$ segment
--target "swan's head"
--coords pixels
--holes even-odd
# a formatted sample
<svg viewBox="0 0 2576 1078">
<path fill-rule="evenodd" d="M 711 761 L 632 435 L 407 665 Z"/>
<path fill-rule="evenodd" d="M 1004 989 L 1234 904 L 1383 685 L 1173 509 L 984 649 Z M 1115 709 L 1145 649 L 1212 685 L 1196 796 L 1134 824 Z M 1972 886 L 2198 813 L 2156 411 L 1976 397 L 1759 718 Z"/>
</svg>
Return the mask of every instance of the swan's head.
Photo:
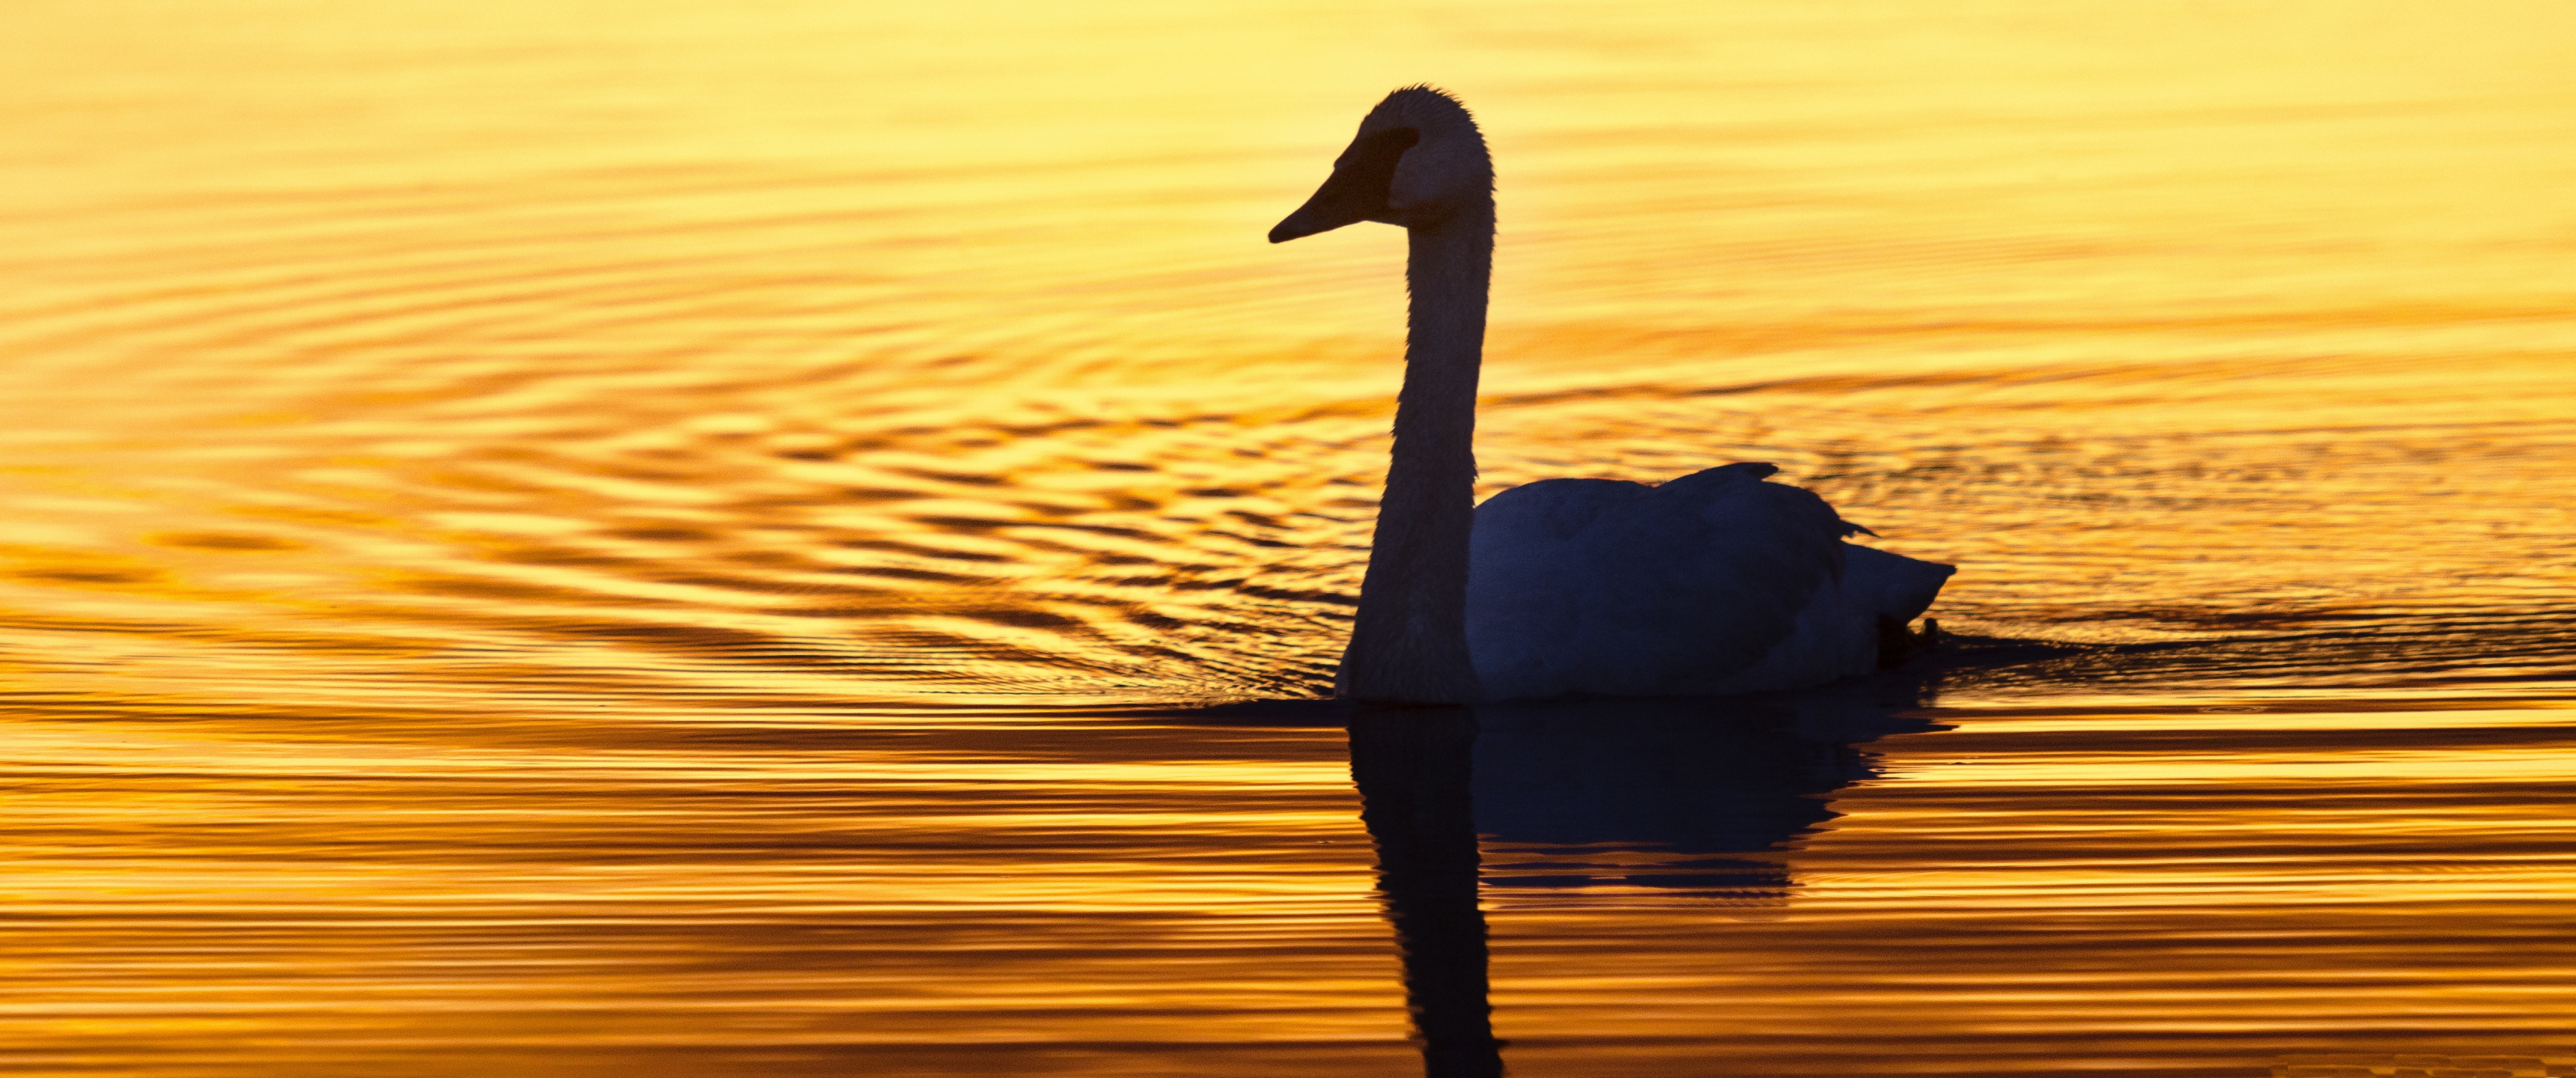
<svg viewBox="0 0 2576 1078">
<path fill-rule="evenodd" d="M 1435 228 L 1466 209 L 1491 203 L 1493 176 L 1486 145 L 1470 114 L 1455 98 L 1425 85 L 1395 90 L 1361 122 L 1357 137 L 1335 162 L 1333 173 L 1306 203 L 1270 231 L 1269 240 L 1276 244 L 1366 220 L 1418 228 Z"/>
</svg>

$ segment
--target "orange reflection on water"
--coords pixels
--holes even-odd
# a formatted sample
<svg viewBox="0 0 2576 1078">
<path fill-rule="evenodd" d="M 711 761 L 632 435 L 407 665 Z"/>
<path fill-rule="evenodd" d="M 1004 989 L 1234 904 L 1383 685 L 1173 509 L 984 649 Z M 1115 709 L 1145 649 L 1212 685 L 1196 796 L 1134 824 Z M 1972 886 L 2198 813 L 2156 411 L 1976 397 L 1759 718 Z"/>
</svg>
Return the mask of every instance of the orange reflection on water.
<svg viewBox="0 0 2576 1078">
<path fill-rule="evenodd" d="M 1340 730 L 1069 718 L 930 723 L 882 713 L 807 724 L 723 727 L 488 717 L 479 727 L 347 727 L 287 740 L 273 723 L 15 723 L 8 725 L 14 908 L 7 1021 L 21 1058 L 155 1065 L 190 1073 L 467 1073 L 687 1065 L 718 1072 L 1067 1070 L 1160 1073 L 1270 1065 L 1289 1073 L 1406 1069 L 1402 1000 L 1370 873 L 1385 854 L 1360 827 Z M 1568 712 L 1640 805 L 1701 804 L 1715 814 L 1684 820 L 1622 814 L 1579 780 L 1546 793 L 1479 784 L 1473 813 L 1486 835 L 1493 1019 L 1516 1067 L 1595 1074 L 1643 1065 L 1718 1073 L 2047 1073 L 2125 1061 L 2150 1073 L 2231 1073 L 2300 1051 L 2539 1052 L 2562 1045 L 2570 954 L 2558 926 L 2576 871 L 2576 828 L 2562 809 L 2572 714 L 2563 697 L 2505 711 L 2456 705 L 2377 713 L 2311 700 L 2307 723 L 2277 730 L 2195 708 L 2104 710 L 2041 699 L 1931 710 L 1951 730 L 1894 735 L 1864 754 L 1766 731 L 1759 712 L 1719 703 L 1659 717 L 1622 704 Z M 1562 764 L 1556 733 L 1497 711 L 1474 746 L 1477 783 Z"/>
<path fill-rule="evenodd" d="M 217 4 L 34 5 L 0 46 L 22 105 L 0 136 L 0 656 L 14 918 L 0 954 L 0 1065 L 30 1073 L 1347 1073 L 1414 1068 L 1390 904 L 1337 721 L 1138 713 L 1133 706 L 1313 694 L 1339 651 L 1382 470 L 1404 311 L 1393 230 L 1349 230 L 1285 252 L 1261 242 L 1381 92 L 1429 78 L 1475 106 L 1498 154 L 1503 228 L 1479 447 L 1488 491 L 1553 474 L 1665 477 L 1732 459 L 1771 459 L 1907 552 L 1963 566 L 1937 614 L 1967 632 L 2135 645 L 1993 657 L 1852 730 L 1784 732 L 1720 706 L 1491 715 L 1475 751 L 1495 1026 L 1525 1073 L 2252 1073 L 2304 1052 L 2447 1060 L 2565 1048 L 2566 723 L 2576 525 L 2576 202 L 2576 9 L 2550 4 L 2263 6 L 1294 5 L 1250 13 L 1174 5 Z"/>
<path fill-rule="evenodd" d="M 203 670 L 235 699 L 289 700 L 357 665 L 325 698 L 435 680 L 471 697 L 516 677 L 740 698 L 995 694 L 1114 700 L 1307 691 L 1333 661 L 1381 466 L 1401 311 L 1393 230 L 1357 230 L 1286 258 L 1258 233 L 1313 180 L 1355 111 L 1392 83 L 1437 78 L 1481 109 L 1501 161 L 1504 228 L 1480 455 L 1492 489 L 1555 473 L 1663 477 L 1732 458 L 1774 459 L 1909 551 L 1969 565 L 1944 602 L 1956 626 L 2102 639 L 2249 637 L 2400 620 L 2509 618 L 2511 634 L 2567 589 L 2570 279 L 2568 15 L 2552 4 L 2233 11 L 2216 35 L 2201 13 L 2002 6 L 1974 15 L 1721 7 L 1297 9 L 1222 18 L 1147 7 L 1070 13 L 964 3 L 926 12 L 783 3 L 738 10 L 482 5 L 358 14 L 271 0 L 255 15 L 58 7 L 15 46 L 31 108 L 6 137 L 15 159 L 6 305 L 9 604 L 49 682 L 124 699 Z M 83 663 L 85 625 L 160 638 Z"/>
</svg>

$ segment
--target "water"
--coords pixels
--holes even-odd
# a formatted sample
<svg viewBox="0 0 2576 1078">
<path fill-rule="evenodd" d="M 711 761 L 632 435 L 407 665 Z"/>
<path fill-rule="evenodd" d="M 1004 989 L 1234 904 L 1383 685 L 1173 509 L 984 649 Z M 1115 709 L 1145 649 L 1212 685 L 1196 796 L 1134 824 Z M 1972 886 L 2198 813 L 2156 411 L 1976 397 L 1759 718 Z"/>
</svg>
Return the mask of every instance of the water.
<svg viewBox="0 0 2576 1078">
<path fill-rule="evenodd" d="M 2576 82 L 2561 5 L 1771 5 L 1167 6 L 147 3 L 24 4 L 2 49 L 18 109 L 0 139 L 0 673 L 8 796 L 0 1067 L 23 1074 L 1402 1074 L 1423 1069 L 1406 1007 L 1471 1056 L 1478 998 L 1514 1074 L 2542 1073 L 2576 1064 L 2564 903 L 2576 890 L 2569 739 L 2576 738 L 2576 313 Z M 1490 708 L 1469 733 L 1290 703 L 1327 685 L 1362 566 L 1401 346 L 1400 236 L 1360 228 L 1273 249 L 1262 242 L 1385 89 L 1430 78 L 1475 106 L 1497 152 L 1503 225 L 1479 448 L 1487 492 L 1553 474 L 1655 479 L 1734 459 L 1772 460 L 1907 553 L 1962 566 L 1936 613 L 1972 641 L 1951 667 L 1789 700 Z"/>
</svg>

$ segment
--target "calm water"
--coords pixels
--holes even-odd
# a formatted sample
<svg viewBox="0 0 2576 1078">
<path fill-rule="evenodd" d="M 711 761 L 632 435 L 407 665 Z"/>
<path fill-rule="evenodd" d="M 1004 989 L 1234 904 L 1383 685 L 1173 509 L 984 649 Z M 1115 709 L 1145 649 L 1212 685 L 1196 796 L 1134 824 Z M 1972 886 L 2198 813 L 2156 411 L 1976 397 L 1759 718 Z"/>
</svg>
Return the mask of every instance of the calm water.
<svg viewBox="0 0 2576 1078">
<path fill-rule="evenodd" d="M 0 42 L 15 110 L 0 134 L 0 857 L 0 1072 L 32 1074 L 1394 1074 L 1474 1043 L 1485 1005 L 1516 1075 L 2576 1074 L 2576 197 L 2576 9 L 2562 4 L 1669 4 L 1281 5 L 1215 19 L 1203 5 L 29 0 Z M 1488 491 L 1555 474 L 1656 479 L 1735 459 L 1772 460 L 1905 552 L 1962 566 L 1935 614 L 1973 640 L 1949 665 L 1786 700 L 1527 705 L 1438 720 L 1288 703 L 1326 688 L 1358 584 L 1399 370 L 1402 238 L 1390 228 L 1263 244 L 1387 88 L 1428 78 L 1476 107 L 1498 155 L 1503 226 L 1479 449 Z"/>
</svg>

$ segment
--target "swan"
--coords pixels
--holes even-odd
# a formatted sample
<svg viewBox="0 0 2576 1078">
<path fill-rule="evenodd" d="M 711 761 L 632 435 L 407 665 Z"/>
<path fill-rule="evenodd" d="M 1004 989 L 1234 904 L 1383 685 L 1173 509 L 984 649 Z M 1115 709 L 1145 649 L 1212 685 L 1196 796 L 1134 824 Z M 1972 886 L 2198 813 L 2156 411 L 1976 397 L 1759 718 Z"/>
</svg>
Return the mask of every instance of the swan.
<svg viewBox="0 0 2576 1078">
<path fill-rule="evenodd" d="M 1845 541 L 1861 529 L 1806 489 L 1765 481 L 1777 468 L 1765 463 L 1732 463 L 1653 485 L 1602 479 L 1549 479 L 1514 488 L 1474 505 L 1473 427 L 1496 223 L 1491 160 L 1478 125 L 1458 99 L 1426 85 L 1395 90 L 1370 112 L 1318 191 L 1267 234 L 1274 244 L 1365 221 L 1402 225 L 1408 233 L 1409 326 L 1390 465 L 1351 634 L 1336 679 L 1336 696 L 1368 703 L 1457 704 L 1575 694 L 1710 695 L 1802 688 L 1872 671 L 1914 639 L 1904 627 L 1929 607 L 1954 569 Z"/>
</svg>

